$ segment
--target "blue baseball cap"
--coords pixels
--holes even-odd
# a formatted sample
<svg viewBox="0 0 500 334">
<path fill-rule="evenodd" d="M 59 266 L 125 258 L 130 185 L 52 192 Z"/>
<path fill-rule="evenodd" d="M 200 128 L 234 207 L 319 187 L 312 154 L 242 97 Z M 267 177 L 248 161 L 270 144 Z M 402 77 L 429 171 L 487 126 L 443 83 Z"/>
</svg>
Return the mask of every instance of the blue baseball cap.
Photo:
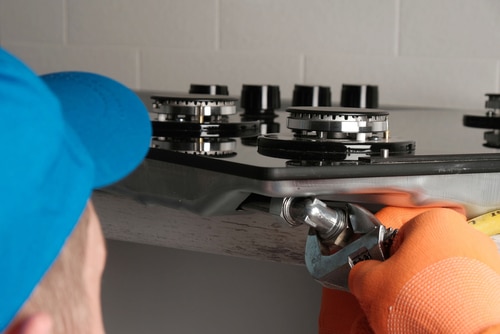
<svg viewBox="0 0 500 334">
<path fill-rule="evenodd" d="M 0 242 L 0 332 L 5 330 L 54 261 L 77 223 L 93 190 L 109 185 L 125 177 L 139 165 L 147 153 L 151 136 L 151 125 L 147 109 L 134 92 L 112 79 L 97 74 L 82 72 L 62 72 L 38 76 L 12 55 L 0 48 Z"/>
</svg>

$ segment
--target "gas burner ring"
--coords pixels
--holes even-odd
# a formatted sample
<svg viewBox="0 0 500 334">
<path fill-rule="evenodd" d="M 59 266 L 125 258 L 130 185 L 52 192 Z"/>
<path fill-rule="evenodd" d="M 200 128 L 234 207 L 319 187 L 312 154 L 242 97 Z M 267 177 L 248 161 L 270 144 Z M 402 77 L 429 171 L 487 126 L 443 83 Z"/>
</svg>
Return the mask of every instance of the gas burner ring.
<svg viewBox="0 0 500 334">
<path fill-rule="evenodd" d="M 293 107 L 286 110 L 291 114 L 288 118 L 288 127 L 298 135 L 296 136 L 316 138 L 349 138 L 356 134 L 356 140 L 365 140 L 366 136 L 376 138 L 387 138 L 389 129 L 388 126 L 388 112 L 377 110 L 371 110 L 355 108 L 329 107 Z"/>
<path fill-rule="evenodd" d="M 180 118 L 188 116 L 225 116 L 232 115 L 236 113 L 236 105 L 222 105 L 212 106 L 208 104 L 200 105 L 196 105 L 184 104 L 180 103 L 176 105 L 163 105 L 162 113 L 166 114 L 171 115 L 172 118 Z"/>
<path fill-rule="evenodd" d="M 166 118 L 171 120 L 180 119 L 185 119 L 189 121 L 195 121 L 198 117 L 202 122 L 204 117 L 211 116 L 226 116 L 236 114 L 236 103 L 237 99 L 226 96 L 209 95 L 201 94 L 174 94 L 176 95 L 158 96 L 152 96 L 153 102 L 153 109 L 157 110 L 158 114 L 167 114 Z"/>
<path fill-rule="evenodd" d="M 215 114 L 213 115 L 208 115 L 202 110 L 187 112 L 184 110 L 179 110 L 177 111 L 169 109 L 169 113 L 158 113 L 157 121 L 162 122 L 192 123 L 198 124 L 209 123 L 226 123 L 228 120 L 228 115 Z"/>
<path fill-rule="evenodd" d="M 151 146 L 152 148 L 178 152 L 187 154 L 216 157 L 230 157 L 236 155 L 236 142 L 234 139 L 224 138 L 181 138 L 183 139 L 168 137 L 153 137 Z"/>
</svg>

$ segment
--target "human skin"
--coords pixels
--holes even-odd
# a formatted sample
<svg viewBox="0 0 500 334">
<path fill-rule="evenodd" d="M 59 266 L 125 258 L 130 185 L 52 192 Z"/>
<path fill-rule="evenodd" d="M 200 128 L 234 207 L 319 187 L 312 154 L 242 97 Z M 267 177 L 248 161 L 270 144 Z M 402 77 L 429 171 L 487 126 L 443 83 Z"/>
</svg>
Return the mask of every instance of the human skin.
<svg viewBox="0 0 500 334">
<path fill-rule="evenodd" d="M 106 260 L 106 252 L 105 241 L 99 219 L 90 200 L 88 206 L 89 214 L 89 223 L 85 258 L 83 270 L 83 274 L 85 278 L 85 288 L 89 297 L 90 317 L 90 324 L 89 333 L 96 334 L 105 334 L 102 316 L 101 297 L 101 282 Z"/>
<path fill-rule="evenodd" d="M 99 219 L 91 202 L 89 200 L 86 210 L 84 219 L 88 220 L 86 224 L 86 230 L 80 231 L 86 233 L 83 251 L 83 261 L 79 272 L 83 276 L 80 285 L 73 288 L 83 290 L 83 297 L 81 301 L 87 311 L 83 320 L 79 317 L 80 321 L 74 319 L 73 326 L 79 327 L 72 330 L 79 333 L 100 334 L 105 334 L 102 316 L 101 299 L 101 282 L 106 260 L 106 252 L 105 241 Z M 54 326 L 54 322 L 57 317 L 42 308 L 32 309 L 29 308 L 23 312 L 5 332 L 7 334 L 54 334 L 54 330 L 59 326 Z M 63 313 L 68 306 L 62 306 L 55 309 Z M 68 312 L 74 316 L 75 312 Z"/>
</svg>

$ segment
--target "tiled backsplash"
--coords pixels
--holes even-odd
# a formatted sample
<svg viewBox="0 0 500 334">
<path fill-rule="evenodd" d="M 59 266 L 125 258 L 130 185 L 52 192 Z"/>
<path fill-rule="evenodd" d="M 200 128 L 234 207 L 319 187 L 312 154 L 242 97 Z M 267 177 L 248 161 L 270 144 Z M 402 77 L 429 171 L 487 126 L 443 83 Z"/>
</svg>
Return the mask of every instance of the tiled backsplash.
<svg viewBox="0 0 500 334">
<path fill-rule="evenodd" d="M 395 104 L 483 109 L 485 99 L 484 94 L 499 91 L 500 72 L 500 1 L 496 0 L 87 0 L 0 0 L 0 44 L 22 58 L 39 73 L 63 70 L 87 70 L 109 75 L 135 89 L 187 91 L 191 83 L 213 83 L 229 85 L 230 94 L 239 96 L 242 84 L 279 84 L 283 98 L 291 98 L 294 84 L 302 83 L 331 86 L 333 99 L 338 102 L 342 83 L 363 83 L 379 85 L 381 104 Z"/>
</svg>

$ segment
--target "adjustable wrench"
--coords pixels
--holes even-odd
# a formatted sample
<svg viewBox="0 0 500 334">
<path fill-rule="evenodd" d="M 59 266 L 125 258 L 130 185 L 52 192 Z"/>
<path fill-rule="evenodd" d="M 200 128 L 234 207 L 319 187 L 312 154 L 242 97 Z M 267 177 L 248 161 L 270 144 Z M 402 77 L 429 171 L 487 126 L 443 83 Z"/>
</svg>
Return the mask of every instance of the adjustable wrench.
<svg viewBox="0 0 500 334">
<path fill-rule="evenodd" d="M 305 260 L 307 268 L 312 277 L 326 287 L 348 291 L 348 276 L 351 268 L 357 263 L 364 260 L 373 259 L 382 261 L 388 258 L 391 244 L 397 230 L 384 227 L 372 213 L 360 206 L 351 203 L 333 202 L 328 205 L 316 198 L 306 197 L 288 197 L 283 199 L 280 216 L 288 223 L 293 226 L 308 224 L 310 228 L 306 243 L 305 254 Z"/>
</svg>

